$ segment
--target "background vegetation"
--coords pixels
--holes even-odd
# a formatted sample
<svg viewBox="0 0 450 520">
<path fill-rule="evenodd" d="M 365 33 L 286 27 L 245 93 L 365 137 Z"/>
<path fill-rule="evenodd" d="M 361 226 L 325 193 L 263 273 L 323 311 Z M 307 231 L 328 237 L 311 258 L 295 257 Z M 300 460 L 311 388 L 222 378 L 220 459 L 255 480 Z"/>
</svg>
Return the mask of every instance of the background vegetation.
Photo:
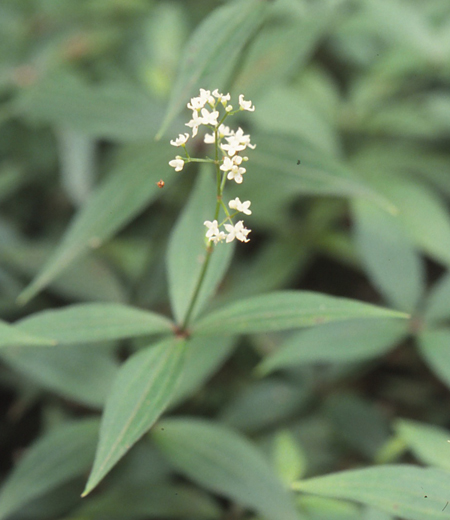
<svg viewBox="0 0 450 520">
<path fill-rule="evenodd" d="M 239 0 L 233 3 L 210 0 L 2 0 L 0 7 L 0 405 L 2 412 L 0 427 L 0 519 L 193 519 L 422 520 L 450 517 L 450 493 L 450 327 L 450 2 L 442 0 Z M 251 98 L 257 110 L 240 122 L 256 144 L 239 197 L 252 200 L 251 243 L 236 246 L 231 264 L 208 307 L 208 312 L 240 299 L 280 290 L 306 290 L 367 302 L 409 314 L 409 319 L 354 317 L 301 330 L 253 330 L 254 334 L 225 334 L 214 320 L 198 326 L 200 334 L 187 343 L 193 353 L 164 418 L 128 452 L 89 496 L 80 498 L 94 460 L 101 411 L 107 398 L 127 410 L 132 405 L 114 385 L 121 365 L 134 351 L 143 367 L 157 352 L 178 354 L 168 339 L 149 350 L 144 348 L 170 329 L 171 306 L 180 309 L 191 271 L 176 260 L 197 258 L 207 188 L 198 182 L 192 165 L 177 174 L 167 164 L 174 153 L 168 142 L 182 131 L 189 115 L 183 107 L 201 86 Z M 188 232 L 190 220 L 198 223 L 198 235 Z M 159 314 L 136 315 L 136 307 Z"/>
</svg>

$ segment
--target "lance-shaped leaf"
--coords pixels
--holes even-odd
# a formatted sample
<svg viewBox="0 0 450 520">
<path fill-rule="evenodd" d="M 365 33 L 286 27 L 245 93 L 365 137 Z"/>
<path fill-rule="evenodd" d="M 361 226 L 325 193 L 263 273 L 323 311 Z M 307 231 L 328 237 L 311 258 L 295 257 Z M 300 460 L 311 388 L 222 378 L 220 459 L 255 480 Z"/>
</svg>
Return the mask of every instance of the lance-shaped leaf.
<svg viewBox="0 0 450 520">
<path fill-rule="evenodd" d="M 0 348 L 4 347 L 25 346 L 51 346 L 56 344 L 55 340 L 48 336 L 44 335 L 42 336 L 31 334 L 3 321 L 0 321 Z"/>
<path fill-rule="evenodd" d="M 448 518 L 448 512 L 442 510 L 448 505 L 450 482 L 450 473 L 446 471 L 437 469 L 427 469 L 409 465 L 391 465 L 357 470 L 347 471 L 297 482 L 292 485 L 295 490 L 322 496 L 352 500 L 381 509 L 395 516 L 408 520 L 436 520 Z"/>
<path fill-rule="evenodd" d="M 171 97 L 165 118 L 159 131 L 157 138 L 161 137 L 171 122 L 186 104 L 199 87 L 212 89 L 221 88 L 227 81 L 245 45 L 251 38 L 263 20 L 267 6 L 267 2 L 260 0 L 237 0 L 215 10 L 199 26 L 193 34 L 186 47 L 186 51 L 180 60 L 181 67 Z"/>
<path fill-rule="evenodd" d="M 450 471 L 450 451 L 448 441 L 450 438 L 450 431 L 433 425 L 421 423 L 415 421 L 400 419 L 395 422 L 394 427 L 398 434 L 406 443 L 418 460 L 425 464 L 435 466 Z"/>
<path fill-rule="evenodd" d="M 273 520 L 294 520 L 298 519 L 293 503 L 283 485 L 261 454 L 248 440 L 228 428 L 201 419 L 165 419 L 152 432 L 154 439 L 173 464 L 185 475 L 202 486 L 256 511 L 265 518 Z"/>
<path fill-rule="evenodd" d="M 200 174 L 191 197 L 173 231 L 170 240 L 167 259 L 170 297 L 174 315 L 179 325 L 183 322 L 200 278 L 206 255 L 205 231 L 204 220 L 213 220 L 216 202 L 215 184 L 211 176 L 212 172 L 205 168 Z M 219 247 L 215 247 L 211 256 L 206 274 L 194 308 L 191 317 L 195 317 L 205 304 L 220 282 L 231 260 L 234 248 L 232 244 L 223 244 Z"/>
<path fill-rule="evenodd" d="M 258 367 L 258 373 L 264 375 L 278 369 L 308 363 L 339 363 L 364 361 L 382 355 L 396 344 L 407 332 L 408 321 L 381 318 L 351 320 L 331 323 L 295 333 L 285 341 L 273 355 L 267 357 Z"/>
<path fill-rule="evenodd" d="M 449 327 L 433 330 L 426 330 L 418 336 L 418 342 L 420 353 L 433 371 L 447 386 L 450 386 L 450 351 L 449 347 L 450 341 L 450 328 Z"/>
<path fill-rule="evenodd" d="M 63 309 L 44 311 L 30 316 L 16 323 L 16 327 L 23 333 L 38 335 L 45 335 L 58 344 L 69 344 L 112 340 L 145 335 L 163 333 L 170 333 L 172 329 L 172 323 L 168 318 L 152 312 L 114 303 L 88 303 L 69 306 Z"/>
<path fill-rule="evenodd" d="M 162 192 L 155 183 L 161 178 L 163 171 L 166 185 L 174 174 L 167 164 L 172 154 L 169 146 L 165 147 L 160 144 L 148 143 L 144 146 L 134 146 L 126 149 L 115 168 L 106 180 L 92 195 L 75 217 L 60 244 L 44 266 L 42 270 L 20 296 L 21 303 L 27 301 L 44 288 L 69 265 L 79 257 L 90 249 L 98 247 L 117 232 Z"/>
<path fill-rule="evenodd" d="M 184 342 L 173 337 L 158 344 L 139 351 L 128 359 L 121 369 L 107 400 L 101 424 L 99 443 L 95 458 L 94 465 L 82 496 L 87 495 L 140 438 L 144 435 L 163 412 L 170 402 L 182 371 L 185 348 Z"/>
<path fill-rule="evenodd" d="M 408 314 L 349 299 L 334 297 L 323 294 L 305 291 L 279 291 L 242 300 L 233 303 L 206 316 L 198 321 L 193 328 L 196 334 L 231 334 L 254 333 L 297 328 L 356 318 L 381 317 L 402 318 L 408 318 Z"/>
<path fill-rule="evenodd" d="M 27 450 L 9 477 L 5 482 L 0 492 L 0 519 L 2 520 L 17 511 L 29 502 L 58 487 L 68 481 L 85 473 L 91 464 L 94 456 L 99 424 L 96 418 L 66 424 L 46 434 Z"/>
</svg>

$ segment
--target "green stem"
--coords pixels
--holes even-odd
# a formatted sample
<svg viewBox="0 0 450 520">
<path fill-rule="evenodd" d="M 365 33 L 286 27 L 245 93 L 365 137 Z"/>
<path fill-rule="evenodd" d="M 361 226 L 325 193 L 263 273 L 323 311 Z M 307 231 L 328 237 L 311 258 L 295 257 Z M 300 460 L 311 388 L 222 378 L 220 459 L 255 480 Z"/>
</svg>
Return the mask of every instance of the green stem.
<svg viewBox="0 0 450 520">
<path fill-rule="evenodd" d="M 193 294 L 185 317 L 181 327 L 181 330 L 185 331 L 189 325 L 193 311 L 198 299 L 199 294 L 205 278 L 214 248 L 213 244 L 210 242 L 207 247 L 206 254 L 197 284 Z M 219 167 L 216 160 L 217 190 L 217 200 L 214 220 L 217 221 L 222 201 L 222 196 L 223 186 L 221 186 L 221 179 Z M 216 159 L 218 155 L 218 151 L 216 146 Z M 216 144 L 217 142 L 217 133 L 216 135 Z"/>
</svg>

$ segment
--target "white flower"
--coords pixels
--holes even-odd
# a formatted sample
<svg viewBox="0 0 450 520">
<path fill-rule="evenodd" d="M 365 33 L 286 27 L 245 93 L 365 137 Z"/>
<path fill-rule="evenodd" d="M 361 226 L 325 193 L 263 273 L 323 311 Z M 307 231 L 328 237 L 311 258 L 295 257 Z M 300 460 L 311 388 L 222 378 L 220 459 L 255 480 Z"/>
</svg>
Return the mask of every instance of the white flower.
<svg viewBox="0 0 450 520">
<path fill-rule="evenodd" d="M 226 242 L 228 243 L 232 241 L 236 238 L 242 242 L 248 242 L 249 240 L 246 235 L 252 231 L 244 227 L 242 219 L 236 225 L 224 224 L 224 226 L 227 230 L 228 234 L 226 238 Z"/>
<path fill-rule="evenodd" d="M 181 146 L 185 144 L 189 138 L 189 134 L 187 133 L 183 133 L 185 134 L 179 134 L 178 138 L 175 139 L 170 141 L 170 144 L 177 147 Z"/>
<path fill-rule="evenodd" d="M 229 201 L 228 205 L 230 209 L 234 209 L 245 214 L 249 215 L 252 213 L 250 209 L 249 208 L 251 204 L 251 201 L 246 201 L 242 203 L 238 197 L 233 200 Z"/>
<path fill-rule="evenodd" d="M 201 88 L 200 91 L 200 96 L 192 98 L 190 102 L 187 105 L 188 108 L 194 110 L 199 110 L 204 107 L 206 103 L 210 100 L 211 96 L 210 90 L 206 90 Z"/>
<path fill-rule="evenodd" d="M 184 166 L 184 161 L 180 156 L 176 156 L 176 158 L 170 161 L 169 160 L 169 165 L 174 168 L 177 172 L 182 170 Z"/>
<path fill-rule="evenodd" d="M 220 138 L 224 138 L 222 137 L 233 135 L 234 133 L 229 127 L 223 124 L 221 124 L 218 129 L 218 134 Z"/>
<path fill-rule="evenodd" d="M 214 134 L 205 134 L 204 139 L 204 143 L 207 144 L 213 144 L 215 142 L 215 138 Z"/>
<path fill-rule="evenodd" d="M 255 108 L 250 100 L 249 101 L 245 101 L 244 99 L 244 95 L 242 93 L 239 97 L 239 103 L 241 110 L 251 111 L 251 112 L 255 110 Z"/>
<path fill-rule="evenodd" d="M 221 231 L 220 232 L 218 226 L 218 222 L 219 221 L 216 220 L 212 221 L 205 221 L 204 224 L 208 229 L 206 233 L 206 237 L 209 241 L 213 241 L 216 244 L 221 241 L 225 239 L 226 237 L 225 233 Z"/>
<path fill-rule="evenodd" d="M 203 118 L 199 116 L 198 112 L 195 110 L 192 111 L 192 118 L 189 122 L 184 125 L 192 128 L 192 137 L 196 136 L 198 131 L 198 127 L 202 124 L 203 124 Z"/>
<path fill-rule="evenodd" d="M 222 150 L 226 151 L 230 157 L 236 154 L 237 152 L 245 150 L 247 146 L 252 149 L 256 147 L 250 143 L 250 135 L 245 135 L 241 127 L 235 133 L 225 138 L 228 144 L 221 144 Z"/>
<path fill-rule="evenodd" d="M 202 124 L 215 126 L 218 124 L 217 119 L 219 115 L 218 111 L 209 112 L 206 108 L 202 108 L 201 110 L 202 120 Z"/>
<path fill-rule="evenodd" d="M 230 180 L 234 179 L 236 183 L 240 184 L 244 181 L 242 175 L 246 172 L 245 168 L 239 166 L 242 161 L 242 157 L 238 156 L 233 156 L 232 158 L 225 156 L 222 164 L 219 168 L 223 171 L 228 171 L 227 178 Z"/>
</svg>

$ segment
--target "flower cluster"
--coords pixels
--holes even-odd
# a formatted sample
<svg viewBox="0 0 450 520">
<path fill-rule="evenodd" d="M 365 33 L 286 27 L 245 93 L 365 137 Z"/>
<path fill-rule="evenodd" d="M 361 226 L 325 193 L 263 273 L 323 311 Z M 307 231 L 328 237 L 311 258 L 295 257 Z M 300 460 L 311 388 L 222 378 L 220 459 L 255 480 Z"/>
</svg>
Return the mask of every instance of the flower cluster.
<svg viewBox="0 0 450 520">
<path fill-rule="evenodd" d="M 246 169 L 242 166 L 249 158 L 239 154 L 248 148 L 254 149 L 255 145 L 251 144 L 249 135 L 245 135 L 242 127 L 235 131 L 224 124 L 225 119 L 241 111 L 254 111 L 255 109 L 251 101 L 245 100 L 243 94 L 238 97 L 239 108 L 235 109 L 229 104 L 230 94 L 223 95 L 217 89 L 212 92 L 201 88 L 199 96 L 191 99 L 187 106 L 192 112 L 192 119 L 186 124 L 191 130 L 193 139 L 199 133 L 199 127 L 203 125 L 210 129 L 212 133 L 206 133 L 203 138 L 204 144 L 215 144 L 215 159 L 198 159 L 190 157 L 186 149 L 186 144 L 190 137 L 189 133 L 180 134 L 176 139 L 170 141 L 170 144 L 176 147 L 182 147 L 186 155 L 184 158 L 178 155 L 168 163 L 177 171 L 183 170 L 185 164 L 191 162 L 210 162 L 215 164 L 218 181 L 218 185 L 216 217 L 213 221 L 205 221 L 207 241 L 216 244 L 222 241 L 230 242 L 236 239 L 243 242 L 250 241 L 247 237 L 251 230 L 246 228 L 240 219 L 235 225 L 232 220 L 238 213 L 251 214 L 250 207 L 251 201 L 241 202 L 238 197 L 228 202 L 228 207 L 223 203 L 222 196 L 226 180 L 232 180 L 241 185 Z M 219 224 L 218 217 L 221 206 L 225 214 L 225 219 Z M 221 116 L 219 109 L 223 112 Z M 230 213 L 229 209 L 234 211 Z"/>
</svg>

